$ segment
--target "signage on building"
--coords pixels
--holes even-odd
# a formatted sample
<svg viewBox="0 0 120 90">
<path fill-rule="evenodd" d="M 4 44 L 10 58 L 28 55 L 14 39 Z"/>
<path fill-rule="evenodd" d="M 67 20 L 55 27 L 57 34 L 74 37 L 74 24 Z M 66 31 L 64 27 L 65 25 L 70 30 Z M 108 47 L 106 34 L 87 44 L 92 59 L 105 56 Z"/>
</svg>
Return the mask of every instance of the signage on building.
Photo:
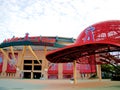
<svg viewBox="0 0 120 90">
<path fill-rule="evenodd" d="M 15 67 L 17 63 L 18 57 L 18 53 L 14 53 L 16 59 L 15 61 L 12 55 L 12 53 L 9 53 L 9 56 L 10 60 L 7 64 L 7 68 L 6 72 L 9 73 L 13 72 L 14 74 L 16 71 L 16 67 Z"/>
<path fill-rule="evenodd" d="M 13 36 L 12 38 L 6 39 L 2 42 L 4 43 L 8 43 L 15 42 L 13 43 L 18 42 L 27 42 L 25 41 L 30 42 L 30 44 L 37 45 L 51 46 L 53 46 L 56 41 L 55 37 L 48 37 L 42 36 L 44 37 L 40 36 L 36 36 L 32 37 L 27 36 L 30 34 L 26 33 L 25 37 L 21 38 L 22 37 L 17 38 L 19 37 L 15 37 Z"/>
</svg>

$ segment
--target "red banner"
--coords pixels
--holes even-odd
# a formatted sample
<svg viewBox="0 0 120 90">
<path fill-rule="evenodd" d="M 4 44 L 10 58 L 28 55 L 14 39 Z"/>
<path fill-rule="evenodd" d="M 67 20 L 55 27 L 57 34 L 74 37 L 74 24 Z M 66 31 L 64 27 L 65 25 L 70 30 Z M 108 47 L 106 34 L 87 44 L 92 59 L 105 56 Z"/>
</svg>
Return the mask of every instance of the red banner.
<svg viewBox="0 0 120 90">
<path fill-rule="evenodd" d="M 63 63 L 63 74 L 73 74 L 73 63 Z"/>
<path fill-rule="evenodd" d="M 17 63 L 18 57 L 18 53 L 14 53 L 16 60 L 14 60 L 12 53 L 9 53 L 9 56 L 10 60 L 7 65 L 7 69 L 6 72 L 11 73 L 15 73 L 16 71 L 16 67 L 15 67 Z"/>
<path fill-rule="evenodd" d="M 48 74 L 58 74 L 58 64 L 52 63 L 51 64 L 48 70 Z"/>
<path fill-rule="evenodd" d="M 80 67 L 80 73 L 92 73 L 96 72 L 96 65 L 85 64 L 81 64 L 79 65 Z"/>
<path fill-rule="evenodd" d="M 3 55 L 0 51 L 0 72 L 2 72 L 3 62 Z"/>
<path fill-rule="evenodd" d="M 92 56 L 89 56 L 81 58 L 81 62 L 83 61 L 84 63 L 80 63 L 80 60 L 78 65 L 77 63 L 77 69 L 81 70 L 80 71 L 80 73 L 92 73 L 96 72 L 96 62 L 95 58 L 96 60 L 95 55 L 90 55 Z"/>
</svg>

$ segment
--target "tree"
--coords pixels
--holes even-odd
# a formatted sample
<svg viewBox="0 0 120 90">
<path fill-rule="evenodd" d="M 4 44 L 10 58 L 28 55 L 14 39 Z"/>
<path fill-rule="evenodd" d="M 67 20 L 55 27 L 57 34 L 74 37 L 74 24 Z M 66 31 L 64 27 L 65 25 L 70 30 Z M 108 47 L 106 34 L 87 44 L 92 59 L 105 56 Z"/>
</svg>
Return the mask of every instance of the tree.
<svg viewBox="0 0 120 90">
<path fill-rule="evenodd" d="M 114 66 L 110 64 L 103 64 L 102 66 L 101 64 L 102 77 L 105 78 L 111 78 L 113 74 L 118 75 L 120 75 L 120 66 Z"/>
</svg>

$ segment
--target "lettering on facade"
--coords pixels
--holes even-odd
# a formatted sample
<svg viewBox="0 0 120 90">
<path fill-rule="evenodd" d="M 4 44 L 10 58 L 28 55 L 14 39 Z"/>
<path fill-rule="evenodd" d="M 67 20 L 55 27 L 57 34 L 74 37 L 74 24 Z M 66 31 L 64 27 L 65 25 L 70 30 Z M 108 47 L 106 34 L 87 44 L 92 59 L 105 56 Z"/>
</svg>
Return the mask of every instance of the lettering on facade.
<svg viewBox="0 0 120 90">
<path fill-rule="evenodd" d="M 29 37 L 29 33 L 26 33 L 25 37 L 23 38 L 19 37 L 21 38 L 15 37 L 13 36 L 12 38 L 6 39 L 2 42 L 4 43 L 13 42 L 25 41 L 29 41 L 33 43 L 34 44 L 43 45 L 47 45 L 51 46 L 52 43 L 52 46 L 54 42 L 55 44 L 56 40 L 54 37 L 45 37 L 39 36 Z"/>
</svg>

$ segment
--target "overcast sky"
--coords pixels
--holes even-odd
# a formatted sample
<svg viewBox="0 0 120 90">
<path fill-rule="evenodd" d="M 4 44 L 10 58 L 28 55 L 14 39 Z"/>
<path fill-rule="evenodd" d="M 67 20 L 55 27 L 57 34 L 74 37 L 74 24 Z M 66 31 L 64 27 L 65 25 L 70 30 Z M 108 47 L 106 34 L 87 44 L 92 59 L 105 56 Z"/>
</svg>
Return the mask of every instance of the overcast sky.
<svg viewBox="0 0 120 90">
<path fill-rule="evenodd" d="M 30 35 L 31 36 L 55 36 L 70 37 L 77 38 L 81 31 L 85 29 L 87 27 L 93 24 L 101 21 L 112 20 L 120 19 L 120 5 L 119 0 L 0 0 L 0 42 L 4 40 L 6 38 L 12 38 L 12 36 L 23 37 L 27 31 Z"/>
</svg>

